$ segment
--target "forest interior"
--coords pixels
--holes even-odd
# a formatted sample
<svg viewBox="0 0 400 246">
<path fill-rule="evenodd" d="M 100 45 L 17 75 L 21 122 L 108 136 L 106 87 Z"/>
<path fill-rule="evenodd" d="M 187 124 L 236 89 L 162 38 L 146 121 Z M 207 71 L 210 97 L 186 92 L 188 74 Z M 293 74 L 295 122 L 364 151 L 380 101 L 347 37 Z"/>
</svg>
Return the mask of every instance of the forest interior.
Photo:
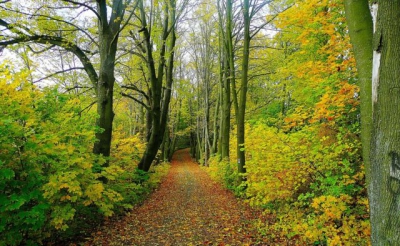
<svg viewBox="0 0 400 246">
<path fill-rule="evenodd" d="M 400 0 L 95 0 L 0 0 L 0 245 L 336 245 L 400 245 Z"/>
</svg>

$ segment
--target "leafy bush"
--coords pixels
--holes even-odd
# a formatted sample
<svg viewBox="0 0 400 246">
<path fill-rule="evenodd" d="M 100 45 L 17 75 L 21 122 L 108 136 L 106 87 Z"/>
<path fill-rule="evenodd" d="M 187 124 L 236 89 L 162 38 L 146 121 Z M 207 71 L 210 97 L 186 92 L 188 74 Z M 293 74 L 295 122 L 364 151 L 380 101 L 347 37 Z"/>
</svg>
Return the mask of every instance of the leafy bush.
<svg viewBox="0 0 400 246">
<path fill-rule="evenodd" d="M 32 244 L 39 242 L 48 235 L 51 226 L 57 229 L 65 230 L 68 226 L 68 222 L 73 220 L 77 207 L 94 204 L 106 215 L 112 214 L 113 203 L 122 199 L 118 193 L 106 187 L 97 179 L 101 176 L 106 175 L 107 169 L 103 173 L 97 174 L 92 171 L 93 163 L 104 164 L 104 159 L 93 154 L 91 150 L 95 140 L 95 130 L 94 125 L 95 115 L 91 113 L 80 115 L 81 109 L 79 100 L 58 93 L 56 89 L 52 89 L 42 92 L 26 82 L 26 74 L 22 73 L 14 75 L 4 71 L 0 79 L 0 95 L 2 99 L 0 103 L 0 154 L 0 183 L 1 189 L 0 198 L 1 202 L 0 207 L 0 240 L 9 245 Z"/>
<path fill-rule="evenodd" d="M 111 215 L 122 208 L 129 208 L 139 201 L 155 187 L 168 170 L 168 165 L 153 167 L 156 172 L 148 176 L 137 172 L 136 167 L 139 153 L 144 148 L 138 136 L 130 137 L 115 133 L 114 150 L 117 154 L 110 159 L 110 166 L 102 167 L 106 159 L 92 153 L 96 131 L 102 130 L 95 128 L 96 112 L 82 112 L 83 108 L 81 100 L 58 92 L 56 88 L 40 91 L 26 81 L 27 73 L 10 74 L 5 68 L 0 68 L 0 136 L 0 245 L 34 245 L 39 244 L 52 233 L 62 237 L 66 236 L 54 230 L 63 231 L 72 236 L 75 232 L 70 230 L 69 226 L 77 230 L 79 222 L 74 219 L 89 218 L 91 214 Z M 105 184 L 100 181 L 104 176 L 109 182 Z"/>
</svg>

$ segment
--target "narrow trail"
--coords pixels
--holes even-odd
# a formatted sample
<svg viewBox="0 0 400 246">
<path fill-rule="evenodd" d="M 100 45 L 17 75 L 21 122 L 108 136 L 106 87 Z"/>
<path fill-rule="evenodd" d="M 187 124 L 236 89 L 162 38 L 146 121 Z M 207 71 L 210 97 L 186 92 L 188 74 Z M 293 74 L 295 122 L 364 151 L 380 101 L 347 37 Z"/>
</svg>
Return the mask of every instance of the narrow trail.
<svg viewBox="0 0 400 246">
<path fill-rule="evenodd" d="M 250 222 L 259 214 L 245 204 L 237 200 L 232 193 L 224 189 L 210 179 L 206 172 L 190 159 L 188 150 L 180 150 L 175 153 L 169 173 L 158 189 L 141 206 L 136 208 L 121 220 L 107 224 L 101 229 L 87 245 L 198 245 L 265 245 L 265 243 L 260 243 L 259 238 L 255 238 L 256 230 Z"/>
</svg>

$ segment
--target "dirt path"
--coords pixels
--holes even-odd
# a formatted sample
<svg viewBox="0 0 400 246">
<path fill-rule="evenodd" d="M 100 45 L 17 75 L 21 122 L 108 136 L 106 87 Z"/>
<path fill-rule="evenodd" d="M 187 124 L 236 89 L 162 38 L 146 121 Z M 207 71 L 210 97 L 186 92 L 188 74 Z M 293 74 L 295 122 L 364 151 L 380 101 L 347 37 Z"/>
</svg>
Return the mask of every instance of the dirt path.
<svg viewBox="0 0 400 246">
<path fill-rule="evenodd" d="M 231 193 L 212 181 L 206 173 L 195 163 L 191 160 L 187 150 L 182 150 L 175 153 L 170 171 L 158 190 L 153 193 L 142 206 L 135 209 L 127 216 L 120 221 L 105 226 L 88 245 L 198 245 L 236 245 L 257 244 L 255 239 L 256 231 L 250 224 L 257 214 L 247 206 L 235 198 Z"/>
</svg>

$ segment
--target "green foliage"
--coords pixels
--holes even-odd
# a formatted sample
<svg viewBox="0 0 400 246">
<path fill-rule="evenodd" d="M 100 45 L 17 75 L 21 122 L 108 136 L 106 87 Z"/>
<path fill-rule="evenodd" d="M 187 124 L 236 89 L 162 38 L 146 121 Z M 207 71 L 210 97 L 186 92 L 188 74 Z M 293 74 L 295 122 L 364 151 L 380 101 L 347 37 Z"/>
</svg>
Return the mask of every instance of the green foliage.
<svg viewBox="0 0 400 246">
<path fill-rule="evenodd" d="M 238 184 L 239 179 L 239 175 L 236 167 L 236 163 L 232 162 L 227 159 L 220 160 L 220 156 L 216 155 L 211 157 L 208 162 L 209 166 L 205 169 L 209 174 L 213 180 L 218 182 L 224 185 L 224 187 L 234 192 L 235 196 L 240 196 L 244 195 L 244 188 L 245 184 Z"/>
<path fill-rule="evenodd" d="M 66 229 L 68 221 L 72 220 L 76 211 L 75 206 L 82 203 L 93 202 L 95 197 L 90 193 L 95 185 L 98 177 L 91 171 L 92 163 L 96 162 L 103 163 L 102 159 L 95 156 L 91 153 L 90 149 L 95 140 L 94 135 L 95 131 L 91 123 L 95 120 L 93 114 L 79 115 L 80 109 L 79 100 L 60 94 L 55 90 L 49 90 L 44 93 L 39 91 L 29 84 L 25 83 L 26 74 L 20 74 L 12 75 L 6 72 L 1 75 L 0 85 L 1 89 L 0 118 L 0 164 L 0 184 L 1 188 L 0 199 L 4 201 L 0 207 L 0 211 L 2 219 L 0 228 L 2 241 L 10 245 L 27 244 L 36 240 L 40 240 L 48 234 L 39 232 L 49 230 L 49 224 L 58 229 Z M 111 191 L 102 190 L 100 195 L 107 197 L 111 200 L 116 199 L 107 193 Z M 107 201 L 98 203 L 103 206 Z M 105 213 L 110 211 L 106 208 Z"/>
<path fill-rule="evenodd" d="M 158 172 L 151 175 L 136 172 L 136 163 L 132 157 L 137 155 L 138 148 L 143 146 L 137 137 L 118 139 L 120 154 L 112 158 L 109 166 L 103 168 L 106 159 L 92 153 L 96 130 L 95 126 L 96 115 L 93 111 L 82 114 L 81 100 L 58 92 L 57 89 L 38 90 L 33 86 L 25 82 L 27 73 L 12 74 L 1 68 L 0 81 L 0 227 L 0 245 L 28 245 L 39 244 L 52 233 L 63 236 L 61 232 L 54 232 L 54 229 L 74 234 L 68 226 L 78 229 L 76 216 L 85 217 L 85 211 L 109 216 L 122 208 L 128 208 L 139 201 L 155 187 L 168 169 L 168 164 L 156 168 Z M 108 181 L 107 185 L 100 181 L 104 176 Z M 130 146 L 128 154 L 124 148 Z"/>
</svg>

